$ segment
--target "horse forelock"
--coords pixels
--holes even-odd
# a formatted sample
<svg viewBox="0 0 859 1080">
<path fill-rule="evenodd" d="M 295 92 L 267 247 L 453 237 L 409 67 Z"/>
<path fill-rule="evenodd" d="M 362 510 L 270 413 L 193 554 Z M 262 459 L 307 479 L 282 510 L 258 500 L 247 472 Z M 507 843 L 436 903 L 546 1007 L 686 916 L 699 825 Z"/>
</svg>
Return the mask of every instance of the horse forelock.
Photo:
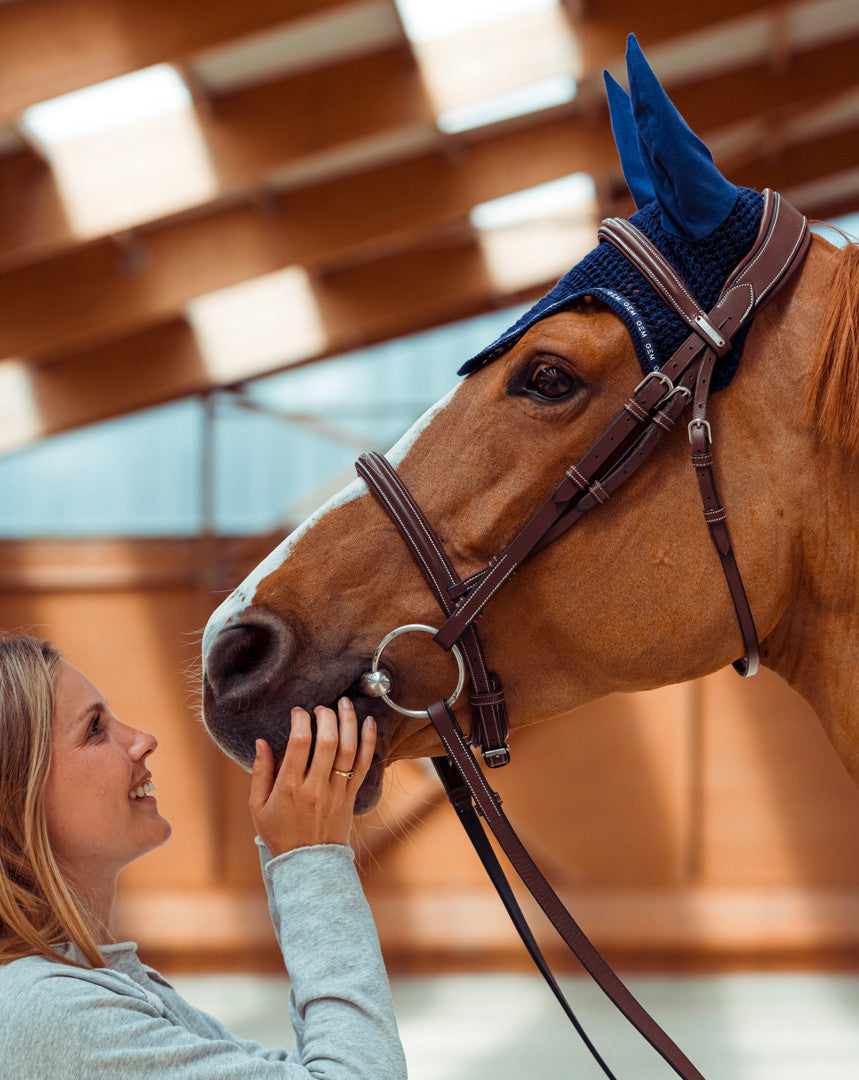
<svg viewBox="0 0 859 1080">
<path fill-rule="evenodd" d="M 830 287 L 817 350 L 811 373 L 806 400 L 806 418 L 814 425 L 821 440 L 844 448 L 850 453 L 859 456 L 859 245 L 850 243 L 838 252 L 836 272 Z"/>
</svg>

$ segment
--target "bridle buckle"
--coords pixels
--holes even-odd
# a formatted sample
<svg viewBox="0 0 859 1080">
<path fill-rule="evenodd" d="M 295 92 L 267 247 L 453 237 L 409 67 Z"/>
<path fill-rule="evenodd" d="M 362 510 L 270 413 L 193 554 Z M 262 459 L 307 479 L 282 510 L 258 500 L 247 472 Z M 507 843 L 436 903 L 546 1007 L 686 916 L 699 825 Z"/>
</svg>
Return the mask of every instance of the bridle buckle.
<svg viewBox="0 0 859 1080">
<path fill-rule="evenodd" d="M 510 760 L 510 750 L 509 745 L 505 744 L 504 746 L 492 749 L 482 751 L 482 756 L 488 767 L 493 768 L 499 767 L 508 764 Z"/>
<path fill-rule="evenodd" d="M 688 423 L 688 437 L 691 444 L 693 441 L 693 428 L 703 428 L 708 445 L 712 443 L 712 434 L 710 424 L 706 419 L 694 418 Z"/>
<path fill-rule="evenodd" d="M 633 391 L 633 399 L 637 396 L 641 390 L 647 386 L 649 382 L 656 380 L 660 381 L 665 388 L 663 398 L 671 394 L 675 389 L 674 385 L 670 377 L 663 372 L 658 370 L 654 370 L 646 374 Z"/>
</svg>

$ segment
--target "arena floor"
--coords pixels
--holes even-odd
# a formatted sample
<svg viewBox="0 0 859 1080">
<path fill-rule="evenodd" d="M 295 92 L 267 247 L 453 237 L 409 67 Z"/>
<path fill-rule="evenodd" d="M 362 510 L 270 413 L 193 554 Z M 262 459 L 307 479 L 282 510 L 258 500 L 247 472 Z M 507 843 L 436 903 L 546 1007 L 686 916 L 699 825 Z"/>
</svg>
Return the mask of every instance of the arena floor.
<svg viewBox="0 0 859 1080">
<path fill-rule="evenodd" d="M 629 978 L 630 989 L 678 1043 L 708 1080 L 855 1080 L 859 1073 L 859 975 L 801 974 L 734 974 L 715 976 Z M 541 979 L 530 975 L 457 975 L 394 979 L 393 984 L 401 1035 L 406 1049 L 410 1080 L 529 1080 L 602 1077 Z M 235 1032 L 270 1045 L 290 1045 L 291 1031 L 286 1015 L 289 982 L 284 978 L 237 975 L 209 976 L 180 975 L 170 981 L 194 1004 L 216 1015 Z M 620 1080 L 659 1080 L 675 1074 L 622 1020 L 600 991 L 579 977 L 559 980 L 589 1034 Z"/>
</svg>

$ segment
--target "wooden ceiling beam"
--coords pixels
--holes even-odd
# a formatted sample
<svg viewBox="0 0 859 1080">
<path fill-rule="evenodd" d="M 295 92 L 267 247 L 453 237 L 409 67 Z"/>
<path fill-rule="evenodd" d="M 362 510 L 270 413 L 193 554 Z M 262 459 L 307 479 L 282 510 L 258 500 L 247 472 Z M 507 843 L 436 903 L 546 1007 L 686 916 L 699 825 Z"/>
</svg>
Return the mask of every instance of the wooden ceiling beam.
<svg viewBox="0 0 859 1080">
<path fill-rule="evenodd" d="M 774 117 L 787 118 L 856 87 L 856 69 L 859 38 L 855 35 L 816 49 L 793 52 L 786 66 L 760 65 L 736 69 L 714 77 L 705 77 L 678 85 L 670 91 L 672 99 L 693 130 L 707 132 L 760 118 L 765 125 Z"/>
<path fill-rule="evenodd" d="M 0 356 L 34 357 L 72 348 L 81 348 L 181 314 L 190 298 L 282 267 L 291 262 L 281 240 L 268 231 L 265 215 L 248 206 L 238 206 L 206 218 L 184 218 L 168 231 L 149 234 L 144 241 L 129 236 L 126 246 L 111 239 L 91 243 L 44 262 L 22 267 L 0 276 L 6 291 L 0 298 L 0 321 L 9 318 L 5 326 L 0 325 Z"/>
<path fill-rule="evenodd" d="M 512 302 L 522 296 L 500 298 L 489 276 L 480 249 L 472 239 L 464 238 L 442 245 L 435 245 L 397 254 L 366 265 L 335 272 L 313 283 L 312 289 L 324 334 L 325 348 L 302 359 L 310 361 L 485 311 L 503 300 Z M 207 367 L 191 327 L 181 319 L 172 319 L 90 348 L 51 355 L 40 362 L 27 364 L 35 407 L 40 420 L 38 438 L 188 395 L 216 389 L 219 384 Z M 240 376 L 244 379 L 267 373 L 279 365 L 249 363 Z M 17 446 L 6 432 L 0 430 L 0 452 Z"/>
<path fill-rule="evenodd" d="M 283 173 L 296 164 L 389 133 L 417 127 L 432 128 L 434 119 L 421 78 L 409 48 L 401 46 L 267 83 L 212 100 L 211 116 L 199 115 L 202 134 L 222 189 L 256 186 L 273 172 Z"/>
<path fill-rule="evenodd" d="M 147 323 L 179 315 L 192 297 L 296 263 L 325 270 L 378 256 L 382 252 L 411 247 L 429 229 L 460 227 L 473 204 L 584 168 L 599 175 L 615 161 L 610 133 L 603 128 L 590 130 L 586 143 L 570 137 L 568 122 L 556 121 L 519 132 L 506 132 L 476 143 L 455 161 L 439 153 L 364 175 L 290 193 L 268 206 L 250 201 L 181 216 L 135 232 L 124 245 L 103 239 L 50 259 L 0 273 L 0 356 L 35 357 L 71 347 L 82 347 Z"/>
<path fill-rule="evenodd" d="M 828 221 L 859 213 L 859 184 L 856 184 L 850 193 L 816 199 L 807 207 L 806 212 L 815 219 Z M 854 228 L 852 234 L 854 241 L 859 240 L 859 230 Z"/>
<path fill-rule="evenodd" d="M 204 366 L 193 331 L 184 319 L 178 318 L 156 324 L 129 336 L 90 348 L 51 358 L 49 362 L 28 366 L 43 433 L 52 434 L 139 409 L 142 401 L 151 406 L 194 393 L 205 387 Z"/>
<path fill-rule="evenodd" d="M 202 211 L 217 214 L 221 203 L 273 183 L 294 189 L 294 203 L 320 204 L 313 191 L 336 192 L 345 182 L 318 180 L 312 186 L 307 169 L 352 171 L 345 183 L 359 190 L 385 181 L 385 169 L 361 163 L 360 153 L 375 144 L 379 154 L 397 155 L 398 138 L 406 138 L 400 153 L 416 157 L 409 170 L 414 178 L 430 159 L 415 152 L 432 140 L 432 119 L 423 84 L 407 49 L 397 48 L 224 96 L 199 116 L 206 151 L 218 180 L 217 192 Z M 855 85 L 853 71 L 859 38 L 855 38 L 796 55 L 784 71 L 761 65 L 682 85 L 671 91 L 681 111 L 695 129 L 704 133 L 745 123 L 760 113 L 763 130 Z M 619 172 L 607 126 L 584 108 L 570 110 L 559 124 L 541 117 L 523 121 L 511 132 L 499 129 L 487 135 L 468 134 L 448 140 L 453 165 L 479 159 L 481 145 L 492 147 L 508 143 L 519 157 L 515 171 L 521 177 L 530 161 L 533 174 L 548 179 L 562 174 L 551 167 L 562 159 L 572 163 L 567 171 Z M 51 172 L 10 157 L 0 162 L 0 267 L 10 267 L 54 254 L 81 242 L 71 232 Z M 407 186 L 410 198 L 403 201 L 401 192 L 383 208 L 385 218 L 396 218 L 401 206 L 407 219 L 415 199 Z M 345 214 L 347 230 L 369 232 L 373 226 Z M 297 223 L 299 233 L 327 228 L 319 212 L 307 227 Z M 546 133 L 558 132 L 558 144 L 548 146 Z M 424 186 L 426 198 L 438 202 L 438 195 Z M 359 156 L 348 165 L 350 152 Z"/>
<path fill-rule="evenodd" d="M 745 16 L 772 12 L 773 6 L 761 0 L 719 0 L 719 4 L 677 4 L 666 1 L 643 4 L 638 0 L 561 0 L 568 12 L 577 37 L 585 76 L 599 74 L 606 63 L 606 58 L 615 59 L 625 53 L 627 35 L 633 31 L 644 49 L 652 48 L 664 40 L 688 34 L 696 34 L 722 23 Z"/>
<path fill-rule="evenodd" d="M 201 136 L 218 182 L 212 205 L 241 193 L 256 191 L 276 174 L 282 175 L 291 167 L 305 168 L 307 161 L 368 143 L 385 135 L 417 127 L 432 129 L 432 119 L 422 83 L 408 49 L 396 48 L 219 97 L 197 113 Z M 0 158 L 0 266 L 13 266 L 50 256 L 81 243 L 68 222 L 61 195 L 50 168 L 22 154 Z"/>
<path fill-rule="evenodd" d="M 242 4 L 228 0 L 31 0 L 0 4 L 0 121 L 16 118 L 29 105 L 164 61 L 183 62 L 193 55 L 278 26 L 348 4 L 350 0 L 262 0 Z"/>
<path fill-rule="evenodd" d="M 8 154 L 0 159 L 0 266 L 22 259 L 32 259 L 42 253 L 73 246 L 77 241 L 71 229 L 53 171 L 45 160 L 31 152 Z"/>
<path fill-rule="evenodd" d="M 136 231 L 126 247 L 113 241 L 100 241 L 40 263 L 15 269 L 0 275 L 0 356 L 36 357 L 59 350 L 85 346 L 182 313 L 189 300 L 216 289 L 296 263 L 320 272 L 361 263 L 421 243 L 428 233 L 438 232 L 442 239 L 462 228 L 473 205 L 581 169 L 603 179 L 617 176 L 616 156 L 607 124 L 587 129 L 563 118 L 462 143 L 457 158 L 435 153 L 366 173 L 291 192 L 265 206 L 250 201 L 185 215 Z M 753 161 L 725 170 L 733 182 L 786 190 L 854 165 L 855 132 L 847 131 L 787 147 L 777 155 L 756 153 Z"/>
<path fill-rule="evenodd" d="M 730 179 L 740 185 L 759 188 L 767 186 L 788 194 L 794 188 L 799 189 L 821 179 L 857 168 L 857 160 L 855 148 L 859 132 L 859 127 L 855 127 L 798 143 L 766 148 L 750 163 L 731 171 Z M 810 212 L 819 217 L 819 207 L 810 207 Z M 798 209 L 805 211 L 805 207 L 798 205 Z"/>
</svg>

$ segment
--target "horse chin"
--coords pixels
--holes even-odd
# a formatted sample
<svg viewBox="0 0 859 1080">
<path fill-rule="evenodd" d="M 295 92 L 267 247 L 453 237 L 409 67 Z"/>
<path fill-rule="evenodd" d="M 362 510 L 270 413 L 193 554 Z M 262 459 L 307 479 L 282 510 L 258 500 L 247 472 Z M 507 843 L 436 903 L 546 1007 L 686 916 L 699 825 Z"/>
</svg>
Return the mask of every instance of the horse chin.
<svg viewBox="0 0 859 1080">
<path fill-rule="evenodd" d="M 388 753 L 388 763 L 403 759 L 412 759 L 444 755 L 445 751 L 442 742 L 432 726 L 427 722 L 426 726 L 406 734 L 400 739 L 393 743 Z"/>
<path fill-rule="evenodd" d="M 374 760 L 370 769 L 357 794 L 355 805 L 355 815 L 363 815 L 374 809 L 380 800 L 383 788 L 383 781 L 386 764 L 385 760 Z"/>
<path fill-rule="evenodd" d="M 275 760 L 279 764 L 285 752 L 290 730 L 290 708 L 281 701 L 269 700 L 247 709 L 226 708 L 213 700 L 210 689 L 205 688 L 203 720 L 210 736 L 219 748 L 247 772 L 252 771 L 255 755 L 255 740 L 263 737 L 271 747 Z M 378 804 L 382 791 L 384 772 L 389 762 L 385 726 L 377 723 L 378 736 L 373 762 L 357 794 L 355 809 L 357 814 L 367 813 Z M 374 715 L 379 704 L 378 699 L 349 693 L 360 725 L 368 715 Z M 331 708 L 336 708 L 336 696 L 331 703 Z"/>
</svg>

